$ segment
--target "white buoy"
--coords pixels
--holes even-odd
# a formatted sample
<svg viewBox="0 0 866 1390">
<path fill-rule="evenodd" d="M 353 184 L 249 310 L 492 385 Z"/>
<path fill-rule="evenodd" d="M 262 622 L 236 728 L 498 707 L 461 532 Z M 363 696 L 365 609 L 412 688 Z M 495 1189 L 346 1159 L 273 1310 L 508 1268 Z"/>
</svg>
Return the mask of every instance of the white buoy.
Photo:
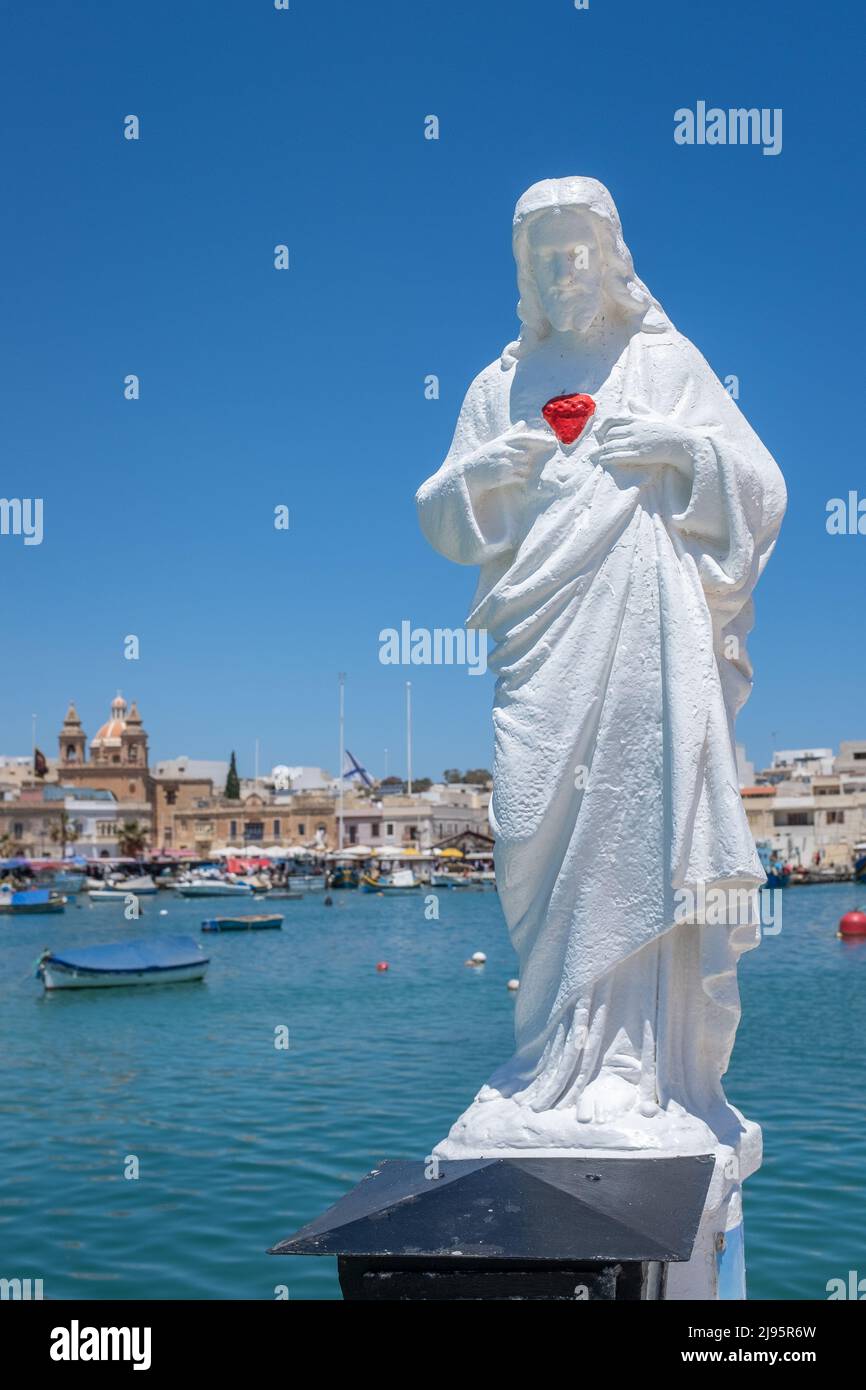
<svg viewBox="0 0 866 1390">
<path fill-rule="evenodd" d="M 479 951 L 472 954 L 472 961 L 477 964 L 482 964 L 486 963 L 487 958 L 485 953 Z"/>
<path fill-rule="evenodd" d="M 166 909 L 160 909 L 159 911 L 159 915 L 168 915 L 168 910 Z"/>
<path fill-rule="evenodd" d="M 514 978 L 508 980 L 507 984 L 507 988 L 511 991 L 517 991 L 519 988 L 519 980 Z"/>
</svg>

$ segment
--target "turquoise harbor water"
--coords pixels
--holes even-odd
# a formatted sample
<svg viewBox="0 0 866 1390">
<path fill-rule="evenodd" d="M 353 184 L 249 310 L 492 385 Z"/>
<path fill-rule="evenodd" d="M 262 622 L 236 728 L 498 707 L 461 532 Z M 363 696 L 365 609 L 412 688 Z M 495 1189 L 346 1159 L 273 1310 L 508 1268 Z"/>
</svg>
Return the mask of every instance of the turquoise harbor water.
<svg viewBox="0 0 866 1390">
<path fill-rule="evenodd" d="M 440 922 L 425 922 L 422 902 L 338 892 L 329 910 L 318 893 L 278 905 L 286 918 L 283 932 L 200 937 L 212 960 L 205 984 L 44 996 L 31 971 L 42 946 L 109 941 L 156 932 L 198 931 L 200 920 L 233 910 L 225 901 L 187 902 L 166 894 L 145 901 L 142 921 L 127 924 L 115 905 L 71 907 L 59 917 L 0 919 L 0 1025 L 4 1066 L 0 1118 L 0 1276 L 43 1278 L 45 1297 L 272 1299 L 276 1284 L 286 1284 L 293 1300 L 340 1296 L 332 1261 L 268 1257 L 265 1248 L 319 1213 L 383 1157 L 424 1156 L 510 1046 L 513 1001 L 505 982 L 516 972 L 495 893 L 440 894 Z M 782 934 L 770 937 L 740 965 L 744 1014 L 728 1084 L 729 1097 L 765 1128 L 765 1167 L 746 1185 L 747 1253 L 751 1298 L 824 1298 L 826 1281 L 866 1267 L 866 945 L 844 944 L 834 936 L 839 915 L 866 897 L 854 884 L 786 890 Z M 489 955 L 484 970 L 467 969 L 463 961 L 476 949 Z M 290 1050 L 275 1049 L 275 1029 L 289 1028 Z M 128 1154 L 139 1160 L 139 1179 L 123 1178 Z"/>
</svg>

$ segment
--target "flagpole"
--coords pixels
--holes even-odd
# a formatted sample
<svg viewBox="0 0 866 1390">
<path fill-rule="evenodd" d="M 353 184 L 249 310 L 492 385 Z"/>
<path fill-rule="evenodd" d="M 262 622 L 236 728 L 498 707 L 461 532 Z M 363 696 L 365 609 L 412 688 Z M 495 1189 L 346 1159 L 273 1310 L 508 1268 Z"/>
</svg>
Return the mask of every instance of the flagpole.
<svg viewBox="0 0 866 1390">
<path fill-rule="evenodd" d="M 339 779 L 338 836 L 338 850 L 342 852 L 344 837 L 344 780 L 343 776 L 345 756 L 344 745 L 345 701 L 345 673 L 339 673 L 339 762 L 338 775 Z"/>
<path fill-rule="evenodd" d="M 411 681 L 406 681 L 406 728 L 407 750 L 407 789 L 408 795 L 412 796 L 412 725 L 411 702 Z"/>
</svg>

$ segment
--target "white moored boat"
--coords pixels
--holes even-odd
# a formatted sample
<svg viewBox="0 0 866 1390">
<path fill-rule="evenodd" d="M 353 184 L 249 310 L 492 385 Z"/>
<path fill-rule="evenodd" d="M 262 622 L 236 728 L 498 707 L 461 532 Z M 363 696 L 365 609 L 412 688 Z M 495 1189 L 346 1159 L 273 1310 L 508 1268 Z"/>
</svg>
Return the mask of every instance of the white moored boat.
<svg viewBox="0 0 866 1390">
<path fill-rule="evenodd" d="M 203 897 L 252 896 L 253 890 L 248 884 L 232 883 L 217 879 L 197 879 L 187 883 L 177 885 L 177 892 L 186 897 Z"/>
<path fill-rule="evenodd" d="M 36 974 L 42 980 L 46 990 L 149 985 L 202 980 L 210 961 L 193 937 L 173 935 L 118 943 L 44 952 L 38 963 Z"/>
<path fill-rule="evenodd" d="M 157 893 L 158 888 L 152 876 L 147 874 L 123 878 L 113 878 L 110 885 L 112 889 L 118 889 L 125 893 L 133 892 L 137 895 L 151 895 Z"/>
</svg>

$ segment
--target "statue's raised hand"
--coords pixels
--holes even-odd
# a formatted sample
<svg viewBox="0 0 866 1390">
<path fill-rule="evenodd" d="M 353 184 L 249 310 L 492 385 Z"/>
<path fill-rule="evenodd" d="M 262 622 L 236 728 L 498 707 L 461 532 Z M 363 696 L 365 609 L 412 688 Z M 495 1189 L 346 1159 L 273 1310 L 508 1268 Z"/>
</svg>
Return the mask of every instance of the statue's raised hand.
<svg viewBox="0 0 866 1390">
<path fill-rule="evenodd" d="M 611 417 L 601 422 L 596 435 L 601 447 L 594 454 L 594 461 L 606 466 L 610 464 L 641 465 L 670 465 L 683 470 L 689 469 L 694 457 L 695 435 L 673 420 L 649 411 L 638 403 L 628 401 L 629 415 Z"/>
<path fill-rule="evenodd" d="M 556 440 L 547 428 L 531 429 L 525 421 L 519 421 L 502 434 L 477 450 L 466 459 L 463 465 L 465 471 L 488 487 L 492 488 L 527 482 L 540 462 L 555 452 Z"/>
</svg>

